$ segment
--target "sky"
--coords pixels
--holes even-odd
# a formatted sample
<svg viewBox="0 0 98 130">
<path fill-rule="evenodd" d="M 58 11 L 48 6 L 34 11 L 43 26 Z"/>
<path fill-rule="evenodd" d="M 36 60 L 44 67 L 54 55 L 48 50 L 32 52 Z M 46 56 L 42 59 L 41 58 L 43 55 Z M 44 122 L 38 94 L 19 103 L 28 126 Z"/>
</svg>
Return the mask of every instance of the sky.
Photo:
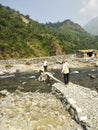
<svg viewBox="0 0 98 130">
<path fill-rule="evenodd" d="M 0 0 L 0 4 L 7 6 L 18 11 L 22 14 L 27 15 L 29 15 L 30 18 L 40 23 L 46 23 L 50 22 L 54 23 L 59 22 L 63 22 L 65 20 L 69 19 L 75 23 L 77 23 L 82 26 L 86 25 L 89 21 L 98 16 L 98 0 Z"/>
</svg>

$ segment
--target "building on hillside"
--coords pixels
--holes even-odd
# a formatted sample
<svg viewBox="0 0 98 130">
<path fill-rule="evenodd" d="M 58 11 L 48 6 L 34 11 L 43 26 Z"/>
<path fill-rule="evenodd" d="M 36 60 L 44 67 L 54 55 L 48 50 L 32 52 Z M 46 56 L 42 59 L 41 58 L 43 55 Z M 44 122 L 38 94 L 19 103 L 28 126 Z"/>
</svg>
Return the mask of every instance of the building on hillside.
<svg viewBox="0 0 98 130">
<path fill-rule="evenodd" d="M 98 57 L 98 50 L 90 49 L 86 50 L 78 50 L 76 54 L 78 58 L 79 57 Z"/>
</svg>

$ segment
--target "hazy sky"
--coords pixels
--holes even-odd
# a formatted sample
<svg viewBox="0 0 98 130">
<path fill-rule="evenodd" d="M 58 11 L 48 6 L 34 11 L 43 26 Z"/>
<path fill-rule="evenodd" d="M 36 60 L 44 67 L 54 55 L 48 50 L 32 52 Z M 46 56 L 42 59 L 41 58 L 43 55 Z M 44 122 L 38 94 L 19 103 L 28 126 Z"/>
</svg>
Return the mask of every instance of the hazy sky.
<svg viewBox="0 0 98 130">
<path fill-rule="evenodd" d="M 25 15 L 29 15 L 31 19 L 35 20 L 41 23 L 52 22 L 54 23 L 59 21 L 61 22 L 67 19 L 69 19 L 76 23 L 81 24 L 79 25 L 83 26 L 87 23 L 92 19 L 97 16 L 98 16 L 98 0 L 0 0 L 0 4 L 1 4 L 5 6 L 9 6 L 11 8 L 16 10 Z"/>
</svg>

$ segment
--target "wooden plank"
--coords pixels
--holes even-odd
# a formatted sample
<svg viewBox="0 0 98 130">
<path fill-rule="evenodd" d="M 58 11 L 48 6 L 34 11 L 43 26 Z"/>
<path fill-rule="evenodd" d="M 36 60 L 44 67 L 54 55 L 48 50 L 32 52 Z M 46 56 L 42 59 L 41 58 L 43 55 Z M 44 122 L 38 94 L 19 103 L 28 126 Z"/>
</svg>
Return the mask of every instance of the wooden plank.
<svg viewBox="0 0 98 130">
<path fill-rule="evenodd" d="M 51 73 L 47 72 L 46 71 L 46 75 L 47 75 L 53 79 L 58 82 L 59 82 L 63 83 L 61 81 L 54 77 Z"/>
</svg>

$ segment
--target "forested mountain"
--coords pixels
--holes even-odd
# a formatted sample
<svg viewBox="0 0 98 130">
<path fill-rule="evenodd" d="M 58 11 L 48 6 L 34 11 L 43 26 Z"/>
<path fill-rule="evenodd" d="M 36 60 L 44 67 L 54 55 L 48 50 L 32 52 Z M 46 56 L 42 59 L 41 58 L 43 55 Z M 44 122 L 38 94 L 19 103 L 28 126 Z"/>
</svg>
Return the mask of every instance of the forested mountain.
<svg viewBox="0 0 98 130">
<path fill-rule="evenodd" d="M 98 37 L 98 16 L 96 17 L 89 22 L 84 26 L 84 29 L 88 32 L 93 35 L 97 35 Z"/>
<path fill-rule="evenodd" d="M 76 52 L 77 49 L 98 48 L 98 37 L 91 36 L 90 34 L 89 34 L 82 28 L 77 24 L 76 24 L 69 20 L 65 20 L 64 22 L 52 23 L 42 24 L 29 18 L 29 15 L 25 16 L 17 11 L 13 10 L 8 7 L 3 7 L 5 6 L 0 5 L 0 59 L 21 58 L 37 57 L 46 56 L 50 56 L 62 54 L 72 53 Z"/>
<path fill-rule="evenodd" d="M 87 49 L 94 48 L 98 48 L 98 45 L 97 38 L 96 38 L 88 33 L 79 25 L 69 20 L 65 20 L 65 21 L 61 23 L 62 22 L 54 23 L 48 23 L 47 26 L 53 28 L 54 28 L 54 29 L 56 32 L 56 34 L 60 40 L 63 45 L 63 50 L 69 53 L 72 52 L 76 52 L 76 50 L 81 49 Z"/>
</svg>

